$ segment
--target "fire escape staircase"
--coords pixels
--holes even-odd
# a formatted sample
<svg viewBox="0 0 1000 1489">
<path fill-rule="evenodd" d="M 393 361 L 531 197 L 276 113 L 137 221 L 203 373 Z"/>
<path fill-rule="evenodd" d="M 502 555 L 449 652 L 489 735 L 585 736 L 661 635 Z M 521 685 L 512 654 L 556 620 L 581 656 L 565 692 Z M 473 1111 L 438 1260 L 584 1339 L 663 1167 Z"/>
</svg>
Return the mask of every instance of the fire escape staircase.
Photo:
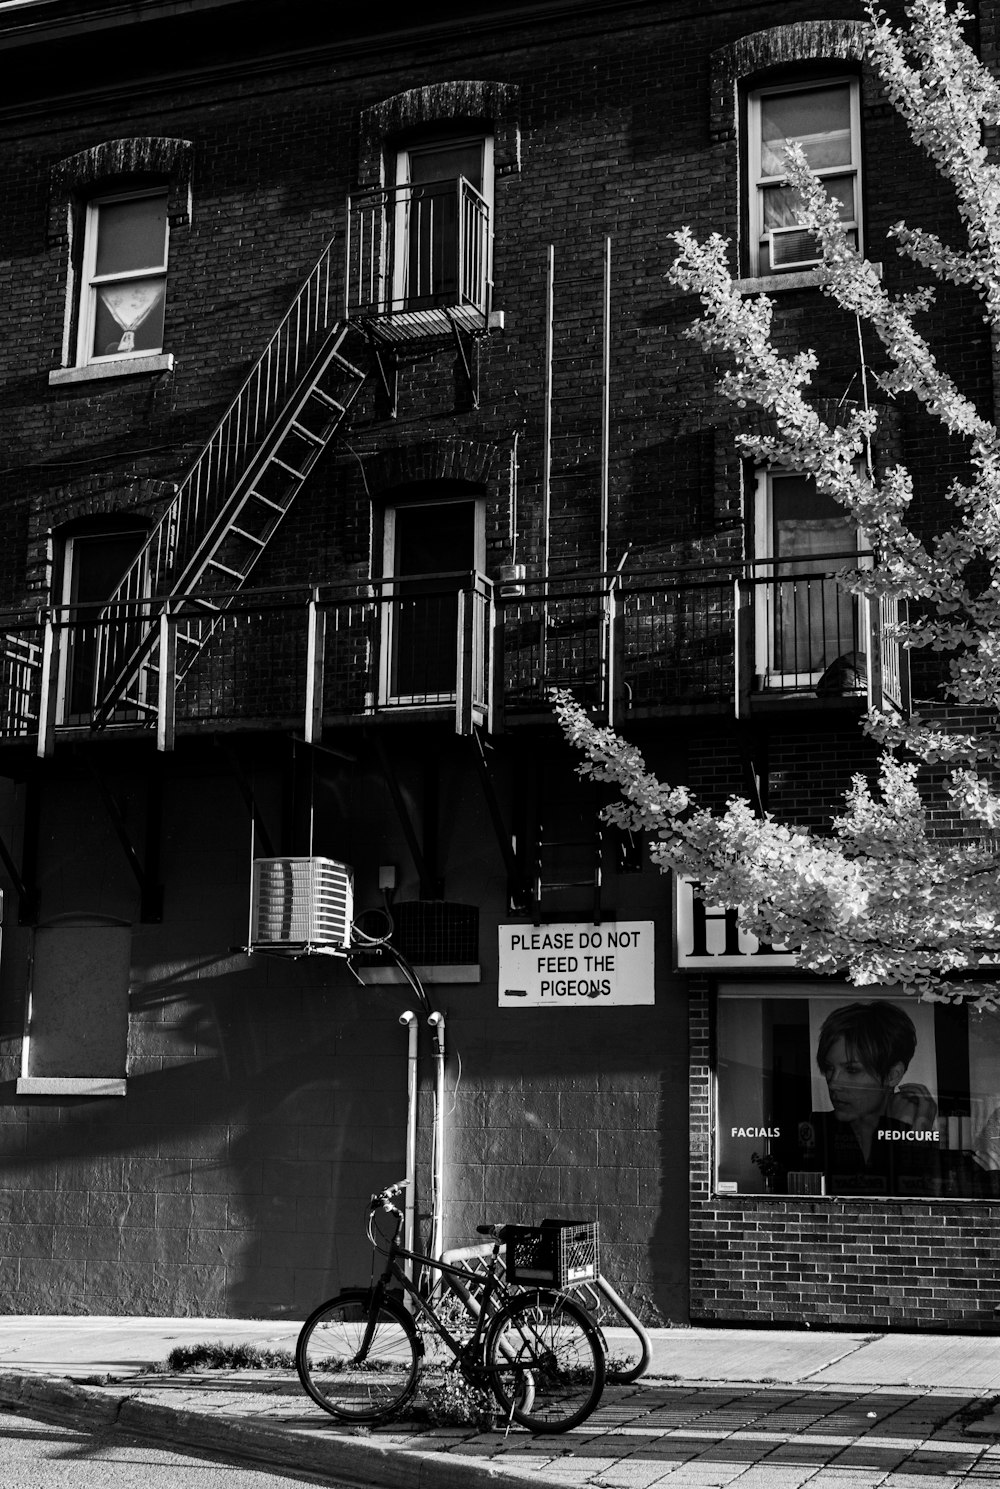
<svg viewBox="0 0 1000 1489">
<path fill-rule="evenodd" d="M 331 243 L 301 288 L 288 312 L 101 614 L 98 678 L 92 726 L 100 729 L 122 716 L 153 719 L 162 708 L 164 680 L 176 688 L 195 663 L 280 524 L 322 453 L 334 438 L 367 375 L 348 355 L 348 338 L 361 336 L 350 324 L 332 319 Z"/>
</svg>

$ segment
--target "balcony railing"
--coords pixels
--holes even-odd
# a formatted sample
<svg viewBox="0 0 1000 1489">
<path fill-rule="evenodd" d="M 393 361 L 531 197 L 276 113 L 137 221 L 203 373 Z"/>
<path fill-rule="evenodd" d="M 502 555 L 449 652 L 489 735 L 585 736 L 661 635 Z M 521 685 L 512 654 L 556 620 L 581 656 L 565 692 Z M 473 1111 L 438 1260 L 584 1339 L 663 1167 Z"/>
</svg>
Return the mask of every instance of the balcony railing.
<svg viewBox="0 0 1000 1489">
<path fill-rule="evenodd" d="M 768 563 L 765 571 L 737 581 L 737 711 L 746 711 L 754 694 L 813 694 L 821 697 L 866 696 L 870 705 L 908 711 L 908 669 L 896 632 L 902 602 L 887 599 L 871 601 L 852 595 L 838 579 L 835 560 L 868 563 L 871 555 L 851 553 L 809 561 L 815 572 L 782 572 L 779 563 Z"/>
<path fill-rule="evenodd" d="M 837 588 L 830 573 L 747 580 L 722 569 L 703 578 L 674 571 L 554 579 L 502 596 L 481 573 L 442 574 L 379 580 L 345 589 L 249 591 L 218 597 L 219 609 L 205 610 L 205 597 L 142 601 L 114 607 L 58 607 L 46 615 L 12 616 L 0 622 L 0 740 L 37 739 L 39 750 L 51 750 L 57 731 L 92 727 L 102 694 L 101 661 L 114 631 L 114 652 L 153 614 L 159 617 L 145 688 L 120 701 L 109 725 L 132 730 L 156 729 L 166 748 L 177 732 L 210 728 L 296 727 L 315 740 L 324 724 L 382 718 L 442 717 L 462 732 L 548 712 L 550 689 L 565 686 L 614 724 L 656 710 L 749 710 L 766 695 L 868 696 L 878 706 L 907 708 L 905 657 L 894 634 L 899 602 L 861 602 Z"/>
<path fill-rule="evenodd" d="M 490 216 L 488 203 L 470 182 L 462 177 L 434 183 L 402 185 L 356 195 L 348 199 L 346 317 L 365 322 L 380 342 L 404 342 L 449 333 L 454 326 L 466 331 L 484 330 L 488 320 L 490 284 Z"/>
</svg>

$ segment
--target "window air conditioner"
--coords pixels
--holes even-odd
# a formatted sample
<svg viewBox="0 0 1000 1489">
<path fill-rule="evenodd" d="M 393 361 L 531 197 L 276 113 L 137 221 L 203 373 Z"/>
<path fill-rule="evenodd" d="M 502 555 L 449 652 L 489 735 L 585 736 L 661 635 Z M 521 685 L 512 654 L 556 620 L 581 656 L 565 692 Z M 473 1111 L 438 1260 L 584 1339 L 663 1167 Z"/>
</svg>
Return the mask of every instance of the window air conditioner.
<svg viewBox="0 0 1000 1489">
<path fill-rule="evenodd" d="M 770 230 L 768 234 L 771 269 L 811 268 L 822 261 L 822 249 L 816 234 L 801 225 Z"/>
<path fill-rule="evenodd" d="M 351 945 L 353 916 L 353 869 L 348 865 L 322 857 L 254 859 L 252 873 L 250 949 L 305 953 L 311 951 L 344 955 Z"/>
</svg>

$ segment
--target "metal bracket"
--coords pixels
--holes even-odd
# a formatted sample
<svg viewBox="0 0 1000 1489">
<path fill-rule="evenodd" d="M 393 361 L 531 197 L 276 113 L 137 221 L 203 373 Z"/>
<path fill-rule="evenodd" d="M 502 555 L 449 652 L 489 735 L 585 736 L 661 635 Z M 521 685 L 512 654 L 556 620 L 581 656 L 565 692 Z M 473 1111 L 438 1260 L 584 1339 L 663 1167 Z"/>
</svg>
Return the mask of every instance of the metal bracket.
<svg viewBox="0 0 1000 1489">
<path fill-rule="evenodd" d="M 398 408 L 398 360 L 393 354 L 388 352 L 371 337 L 369 341 L 377 366 L 381 385 L 388 407 L 388 416 L 393 419 L 397 418 Z"/>
<path fill-rule="evenodd" d="M 260 845 L 263 857 L 272 858 L 277 856 L 271 839 L 257 805 L 252 786 L 234 749 L 216 735 L 215 743 L 226 755 L 235 782 L 254 825 L 255 833 Z"/>
<path fill-rule="evenodd" d="M 754 743 L 744 722 L 737 718 L 736 724 L 737 744 L 741 760 L 747 794 L 757 819 L 763 819 L 765 815 L 761 783 L 767 773 L 762 765 L 759 770 L 760 760 L 754 756 L 759 754 L 759 748 L 755 752 Z"/>
<path fill-rule="evenodd" d="M 147 835 L 144 862 L 133 844 L 119 806 L 105 780 L 92 759 L 87 756 L 86 763 L 100 793 L 110 820 L 140 889 L 140 920 L 144 923 L 156 923 L 163 920 L 163 889 L 159 874 L 159 859 L 161 806 L 160 777 L 158 770 L 151 774 L 147 791 Z"/>
<path fill-rule="evenodd" d="M 466 333 L 469 344 L 467 351 L 462 332 L 453 315 L 446 310 L 446 314 L 451 326 L 460 368 L 468 387 L 472 408 L 479 409 L 480 403 L 478 342 L 476 338 Z"/>
<path fill-rule="evenodd" d="M 479 729 L 474 725 L 471 732 L 474 759 L 498 845 L 507 870 L 509 899 L 513 910 L 528 910 L 535 906 L 535 896 L 518 863 L 510 834 L 504 821 L 500 804 L 486 754 L 486 748 Z"/>
<path fill-rule="evenodd" d="M 420 883 L 421 898 L 439 898 L 443 895 L 441 883 L 425 853 L 402 793 L 394 766 L 377 731 L 365 734 L 373 747 L 393 801 Z"/>
<path fill-rule="evenodd" d="M 31 925 L 37 923 L 38 907 L 38 894 L 37 887 L 29 887 L 29 877 L 23 864 L 20 869 L 16 864 L 13 855 L 4 838 L 0 835 L 0 858 L 18 896 L 19 908 L 18 923 L 22 925 Z M 26 803 L 25 820 L 25 839 L 26 845 L 25 858 L 28 857 L 27 846 L 32 831 L 37 829 L 37 814 L 31 815 L 30 802 Z M 30 794 L 33 790 L 30 780 L 27 789 Z"/>
</svg>

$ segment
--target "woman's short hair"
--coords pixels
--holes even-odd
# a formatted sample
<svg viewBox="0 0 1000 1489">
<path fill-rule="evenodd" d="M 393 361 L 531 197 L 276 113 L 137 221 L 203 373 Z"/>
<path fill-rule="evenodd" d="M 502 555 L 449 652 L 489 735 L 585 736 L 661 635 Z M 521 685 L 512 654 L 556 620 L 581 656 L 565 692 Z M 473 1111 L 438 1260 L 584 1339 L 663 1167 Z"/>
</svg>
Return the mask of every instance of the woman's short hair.
<svg viewBox="0 0 1000 1489">
<path fill-rule="evenodd" d="M 881 1081 L 885 1081 L 890 1070 L 898 1063 L 908 1066 L 916 1048 L 917 1041 L 915 1027 L 909 1015 L 896 1005 L 883 1000 L 867 1003 L 858 1002 L 838 1008 L 827 1017 L 820 1030 L 816 1055 L 817 1065 L 823 1070 L 830 1048 L 839 1038 L 843 1038 L 849 1058 L 856 1060 L 874 1073 Z"/>
</svg>

